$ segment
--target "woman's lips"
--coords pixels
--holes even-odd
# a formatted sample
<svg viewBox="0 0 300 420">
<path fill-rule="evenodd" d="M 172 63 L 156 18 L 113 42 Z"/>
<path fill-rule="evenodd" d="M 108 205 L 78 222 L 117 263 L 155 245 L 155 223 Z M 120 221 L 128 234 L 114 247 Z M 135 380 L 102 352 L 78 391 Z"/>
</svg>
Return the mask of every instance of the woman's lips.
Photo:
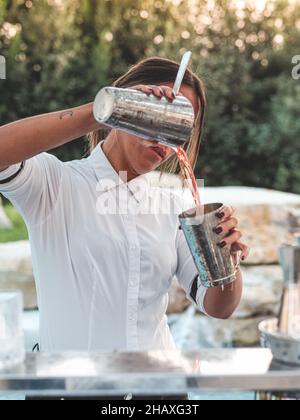
<svg viewBox="0 0 300 420">
<path fill-rule="evenodd" d="M 165 159 L 166 155 L 166 153 L 162 148 L 158 147 L 151 147 L 152 150 L 158 154 L 161 158 L 161 159 Z"/>
</svg>

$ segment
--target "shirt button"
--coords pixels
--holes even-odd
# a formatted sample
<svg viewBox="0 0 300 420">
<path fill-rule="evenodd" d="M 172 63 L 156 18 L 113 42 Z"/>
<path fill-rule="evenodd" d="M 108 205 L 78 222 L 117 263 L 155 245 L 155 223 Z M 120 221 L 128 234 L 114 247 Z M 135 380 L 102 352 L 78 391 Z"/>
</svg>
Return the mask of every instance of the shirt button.
<svg viewBox="0 0 300 420">
<path fill-rule="evenodd" d="M 131 244 L 130 249 L 134 251 L 135 250 L 138 248 L 134 245 L 132 245 Z"/>
</svg>

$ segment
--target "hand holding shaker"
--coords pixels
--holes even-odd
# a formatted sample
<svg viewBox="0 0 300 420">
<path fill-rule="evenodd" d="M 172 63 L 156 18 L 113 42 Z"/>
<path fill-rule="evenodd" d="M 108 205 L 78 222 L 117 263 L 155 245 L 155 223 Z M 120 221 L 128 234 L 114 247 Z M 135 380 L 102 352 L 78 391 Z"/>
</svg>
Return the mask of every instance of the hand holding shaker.
<svg viewBox="0 0 300 420">
<path fill-rule="evenodd" d="M 223 287 L 234 282 L 239 266 L 236 256 L 232 255 L 231 250 L 227 248 L 220 248 L 217 244 L 223 239 L 222 235 L 217 235 L 213 230 L 216 225 L 216 215 L 224 205 L 222 204 L 210 204 L 186 211 L 179 216 L 180 224 L 188 244 L 198 271 L 201 284 L 206 288 Z"/>
<path fill-rule="evenodd" d="M 171 104 L 165 97 L 159 99 L 153 96 L 149 96 L 142 92 L 132 89 L 125 89 L 113 87 L 105 87 L 96 96 L 93 109 L 95 119 L 99 122 L 112 128 L 118 129 L 143 138 L 149 140 L 154 140 L 172 147 L 182 146 L 189 141 L 193 130 L 195 117 L 193 107 L 189 100 L 179 95 Z M 178 95 L 180 87 L 192 53 L 189 52 L 184 55 L 174 86 L 174 93 Z"/>
</svg>

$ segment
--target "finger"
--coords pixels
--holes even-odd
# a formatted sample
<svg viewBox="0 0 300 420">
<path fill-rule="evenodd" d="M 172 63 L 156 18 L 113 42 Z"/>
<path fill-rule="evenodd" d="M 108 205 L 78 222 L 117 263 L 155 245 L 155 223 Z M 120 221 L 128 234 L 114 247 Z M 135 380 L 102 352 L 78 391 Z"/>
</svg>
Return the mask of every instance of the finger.
<svg viewBox="0 0 300 420">
<path fill-rule="evenodd" d="M 146 85 L 138 85 L 131 88 L 131 89 L 140 91 L 149 95 L 152 93 L 152 90 L 150 86 Z"/>
<path fill-rule="evenodd" d="M 172 88 L 165 86 L 160 86 L 164 93 L 164 95 L 170 102 L 174 102 L 173 101 L 176 97 L 174 93 L 173 92 Z"/>
<path fill-rule="evenodd" d="M 238 225 L 238 220 L 235 218 L 233 217 L 228 220 L 218 225 L 214 230 L 215 233 L 218 234 L 224 233 L 229 233 L 230 231 L 235 229 Z"/>
<path fill-rule="evenodd" d="M 241 257 L 242 261 L 244 261 L 249 257 L 250 253 L 250 247 L 249 247 L 245 244 L 241 242 L 237 242 L 233 244 L 231 249 L 233 253 L 236 253 L 241 251 Z"/>
<path fill-rule="evenodd" d="M 242 236 L 242 234 L 240 231 L 236 230 L 234 230 L 232 234 L 231 234 L 225 238 L 220 242 L 218 244 L 219 247 L 223 248 L 227 247 L 231 248 L 232 245 L 240 240 Z"/>
<path fill-rule="evenodd" d="M 150 86 L 150 88 L 153 94 L 158 98 L 162 98 L 164 95 L 164 93 L 162 89 L 160 88 L 162 87 L 156 86 Z"/>
<path fill-rule="evenodd" d="M 224 206 L 219 209 L 220 210 L 216 213 L 216 217 L 224 221 L 232 217 L 235 212 L 235 210 L 233 207 L 229 206 Z"/>
</svg>

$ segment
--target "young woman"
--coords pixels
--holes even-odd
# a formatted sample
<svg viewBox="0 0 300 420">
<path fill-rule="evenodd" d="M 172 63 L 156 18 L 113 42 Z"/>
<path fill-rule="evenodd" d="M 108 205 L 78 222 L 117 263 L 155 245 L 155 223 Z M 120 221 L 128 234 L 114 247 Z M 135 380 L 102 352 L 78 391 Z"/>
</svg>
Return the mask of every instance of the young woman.
<svg viewBox="0 0 300 420">
<path fill-rule="evenodd" d="M 43 351 L 85 350 L 114 351 L 174 350 L 175 346 L 167 322 L 168 291 L 173 278 L 177 278 L 190 300 L 209 316 L 223 319 L 230 317 L 239 304 L 242 290 L 242 279 L 240 271 L 235 282 L 223 291 L 218 289 L 207 290 L 198 285 L 196 269 L 182 232 L 178 229 L 178 215 L 155 212 L 147 214 L 135 211 L 151 198 L 147 173 L 156 169 L 169 170 L 176 167 L 172 150 L 165 146 L 101 126 L 94 120 L 91 103 L 74 109 L 24 119 L 0 128 L 0 192 L 11 201 L 24 217 L 29 232 L 40 314 L 40 346 Z M 153 58 L 141 61 L 113 84 L 119 87 L 137 89 L 160 98 L 165 97 L 170 101 L 174 99 L 172 85 L 178 70 L 178 64 L 164 59 Z M 203 83 L 188 69 L 180 92 L 193 103 L 196 119 L 194 132 L 188 147 L 188 154 L 193 165 L 197 159 L 204 119 L 206 102 Z M 228 237 L 218 245 L 230 247 L 233 253 L 242 251 L 243 258 L 247 258 L 248 248 L 240 242 L 241 234 L 232 208 L 226 206 L 216 219 L 216 233 L 226 232 Z M 90 132 L 91 155 L 86 159 L 64 163 L 46 152 L 82 136 Z M 120 196 L 121 191 L 129 192 L 132 208 L 128 211 L 103 211 L 103 202 Z"/>
</svg>

